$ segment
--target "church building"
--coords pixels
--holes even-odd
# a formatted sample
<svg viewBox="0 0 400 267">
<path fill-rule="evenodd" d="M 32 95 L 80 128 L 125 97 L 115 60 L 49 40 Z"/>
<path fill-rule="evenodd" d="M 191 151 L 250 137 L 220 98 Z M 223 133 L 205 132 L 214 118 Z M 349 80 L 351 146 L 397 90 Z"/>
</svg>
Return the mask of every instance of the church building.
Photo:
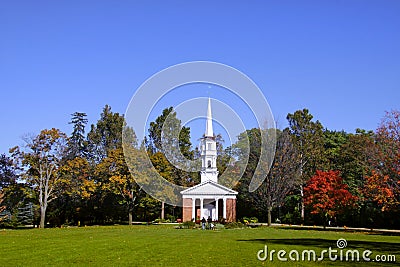
<svg viewBox="0 0 400 267">
<path fill-rule="evenodd" d="M 210 216 L 214 222 L 223 218 L 227 222 L 231 222 L 236 221 L 236 198 L 237 192 L 218 183 L 218 172 L 216 163 L 217 157 L 216 141 L 213 131 L 211 107 L 211 102 L 209 98 L 208 104 L 206 124 L 206 128 L 204 136 L 201 140 L 200 148 L 202 165 L 200 175 L 201 173 L 201 183 L 185 190 L 181 192 L 183 200 L 183 221 L 201 220 L 203 217 L 207 220 Z"/>
</svg>

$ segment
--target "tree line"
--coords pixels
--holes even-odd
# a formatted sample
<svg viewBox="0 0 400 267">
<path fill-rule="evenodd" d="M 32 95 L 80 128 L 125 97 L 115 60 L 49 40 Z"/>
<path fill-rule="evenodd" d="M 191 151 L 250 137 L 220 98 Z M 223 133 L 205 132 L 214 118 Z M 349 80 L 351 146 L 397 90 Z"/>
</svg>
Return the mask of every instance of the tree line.
<svg viewBox="0 0 400 267">
<path fill-rule="evenodd" d="M 353 226 L 398 228 L 399 223 L 400 191 L 400 112 L 394 110 L 386 113 L 376 130 L 372 131 L 357 129 L 355 133 L 347 133 L 343 131 L 332 131 L 324 128 L 321 122 L 315 120 L 306 108 L 287 115 L 289 126 L 278 133 L 277 151 L 270 171 L 263 185 L 254 193 L 245 192 L 250 178 L 255 165 L 249 165 L 242 180 L 243 185 L 239 190 L 238 213 L 242 216 L 250 214 L 270 223 L 272 215 L 276 222 L 295 224 L 342 225 Z M 252 157 L 256 159 L 259 152 L 260 136 L 258 129 L 251 129 L 247 135 L 254 141 L 250 142 Z"/>
<path fill-rule="evenodd" d="M 147 156 L 160 176 L 177 185 L 192 186 L 200 182 L 199 173 L 175 167 L 167 158 L 169 152 L 163 148 L 163 134 L 177 131 L 179 136 L 171 141 L 172 147 L 178 148 L 186 159 L 194 160 L 200 158 L 200 151 L 192 145 L 190 128 L 182 125 L 172 107 L 166 109 L 149 125 L 148 134 L 140 144 L 131 128 L 126 127 L 123 115 L 112 111 L 110 106 L 105 105 L 98 121 L 87 130 L 88 121 L 84 112 L 74 112 L 71 118 L 72 132 L 68 135 L 57 129 L 44 129 L 37 136 L 24 137 L 26 146 L 10 148 L 9 155 L 0 155 L 0 225 L 14 227 L 23 224 L 32 224 L 42 228 L 46 226 L 110 224 L 138 221 L 151 221 L 158 219 L 174 221 L 182 215 L 181 208 L 164 204 L 147 194 L 136 181 L 150 175 L 145 168 L 138 166 Z M 305 109 L 287 115 L 288 127 L 277 131 L 276 153 L 263 184 L 254 192 L 249 193 L 249 184 L 260 161 L 262 141 L 271 129 L 249 129 L 239 135 L 236 143 L 225 148 L 221 135 L 216 136 L 218 153 L 217 168 L 221 174 L 229 166 L 232 171 L 239 169 L 244 159 L 248 159 L 241 179 L 232 184 L 234 190 L 238 191 L 237 210 L 238 218 L 255 217 L 270 224 L 274 222 L 293 224 L 341 225 L 371 227 L 398 227 L 400 200 L 400 111 L 388 111 L 375 131 L 357 129 L 355 133 L 328 130 Z M 247 141 L 251 149 L 246 150 Z"/>
</svg>

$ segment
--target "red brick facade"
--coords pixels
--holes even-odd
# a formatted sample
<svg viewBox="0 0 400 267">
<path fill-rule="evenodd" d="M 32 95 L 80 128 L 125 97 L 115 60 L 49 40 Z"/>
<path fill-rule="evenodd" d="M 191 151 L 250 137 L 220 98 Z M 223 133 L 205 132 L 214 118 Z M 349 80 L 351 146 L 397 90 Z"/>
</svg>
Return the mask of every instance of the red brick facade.
<svg viewBox="0 0 400 267">
<path fill-rule="evenodd" d="M 235 222 L 236 220 L 236 199 L 226 199 L 226 221 L 229 222 Z M 183 222 L 187 221 L 191 221 L 195 218 L 192 218 L 192 199 L 190 198 L 183 198 L 183 209 L 182 220 Z M 196 216 L 200 217 L 200 209 L 198 209 L 197 212 Z M 219 216 L 222 216 L 222 213 L 220 213 Z M 222 204 L 222 201 L 219 203 Z"/>
<path fill-rule="evenodd" d="M 236 199 L 227 199 L 226 202 L 226 221 L 229 222 L 235 222 L 236 220 Z"/>
<path fill-rule="evenodd" d="M 193 219 L 192 216 L 192 199 L 188 198 L 183 198 L 183 211 L 182 220 L 183 222 L 187 221 L 191 221 Z"/>
</svg>

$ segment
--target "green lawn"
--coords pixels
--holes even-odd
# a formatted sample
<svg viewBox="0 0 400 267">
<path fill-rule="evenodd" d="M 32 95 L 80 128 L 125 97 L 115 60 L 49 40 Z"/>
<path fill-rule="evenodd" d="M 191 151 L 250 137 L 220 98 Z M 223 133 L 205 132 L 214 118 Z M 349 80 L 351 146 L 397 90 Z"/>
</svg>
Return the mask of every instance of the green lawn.
<svg viewBox="0 0 400 267">
<path fill-rule="evenodd" d="M 393 266 L 400 264 L 400 236 L 377 235 L 358 233 L 306 230 L 299 230 L 280 228 L 228 229 L 216 231 L 209 231 L 182 229 L 176 229 L 170 225 L 152 225 L 148 226 L 119 226 L 97 227 L 67 228 L 60 229 L 0 230 L 0 266 L 68 266 L 72 265 L 89 266 L 237 266 L 350 266 Z M 319 252 L 330 247 L 336 249 L 336 241 L 340 238 L 345 238 L 347 242 L 347 249 L 359 249 L 360 253 L 367 248 L 373 252 L 371 259 L 377 254 L 396 254 L 396 263 L 378 263 L 331 262 L 326 255 L 325 261 L 311 263 L 302 261 L 296 262 L 279 262 L 275 254 L 273 262 L 268 260 L 263 262 L 257 260 L 257 252 L 267 244 L 269 250 L 273 249 L 277 250 L 284 249 L 288 252 L 294 249 L 299 251 L 312 249 Z"/>
</svg>

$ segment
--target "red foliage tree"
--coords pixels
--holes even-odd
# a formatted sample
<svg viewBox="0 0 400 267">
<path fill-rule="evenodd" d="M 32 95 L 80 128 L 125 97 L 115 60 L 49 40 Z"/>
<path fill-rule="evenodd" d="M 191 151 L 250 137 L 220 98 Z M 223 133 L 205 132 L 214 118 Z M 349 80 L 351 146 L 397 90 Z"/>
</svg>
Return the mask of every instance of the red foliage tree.
<svg viewBox="0 0 400 267">
<path fill-rule="evenodd" d="M 321 171 L 317 170 L 315 175 L 308 181 L 304 190 L 305 200 L 304 198 L 305 205 L 311 208 L 311 214 L 318 214 L 325 218 L 328 217 L 335 217 L 336 215 L 344 212 L 346 208 L 354 206 L 357 197 L 352 195 L 348 190 L 348 186 L 344 184 L 339 172 L 340 171 Z"/>
</svg>

